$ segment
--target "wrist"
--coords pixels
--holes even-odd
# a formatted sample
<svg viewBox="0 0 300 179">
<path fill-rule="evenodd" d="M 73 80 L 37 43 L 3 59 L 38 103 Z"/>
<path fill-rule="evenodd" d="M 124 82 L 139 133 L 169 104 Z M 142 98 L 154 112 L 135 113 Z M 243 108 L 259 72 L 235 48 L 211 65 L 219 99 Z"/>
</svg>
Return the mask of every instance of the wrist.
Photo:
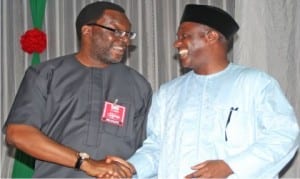
<svg viewBox="0 0 300 179">
<path fill-rule="evenodd" d="M 82 165 L 85 163 L 87 162 L 84 162 L 90 159 L 90 156 L 86 153 L 82 152 L 78 152 L 80 153 L 77 153 L 77 158 L 74 168 L 78 170 L 82 169 Z"/>
<path fill-rule="evenodd" d="M 89 160 L 84 160 L 81 165 L 80 168 L 80 170 L 86 173 L 89 173 L 90 172 L 92 163 L 91 164 L 92 160 L 93 159 L 87 159 Z"/>
</svg>

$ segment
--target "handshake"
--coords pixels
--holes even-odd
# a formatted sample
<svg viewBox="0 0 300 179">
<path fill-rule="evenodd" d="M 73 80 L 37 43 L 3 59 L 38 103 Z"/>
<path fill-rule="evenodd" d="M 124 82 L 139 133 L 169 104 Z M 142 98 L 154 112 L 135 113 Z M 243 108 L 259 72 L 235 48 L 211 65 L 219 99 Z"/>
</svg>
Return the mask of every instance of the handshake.
<svg viewBox="0 0 300 179">
<path fill-rule="evenodd" d="M 134 166 L 129 163 L 121 158 L 114 156 L 108 156 L 103 160 L 95 160 L 91 159 L 85 160 L 82 164 L 80 169 L 86 173 L 87 175 L 98 178 L 132 178 L 132 177 L 136 172 Z"/>
<path fill-rule="evenodd" d="M 89 159 L 84 161 L 81 166 L 80 169 L 90 176 L 98 178 L 132 178 L 133 175 L 136 174 L 136 170 L 134 166 L 121 158 L 114 156 L 106 156 L 106 158 L 102 160 L 97 160 Z M 201 163 L 195 165 L 190 168 L 194 171 L 183 178 L 226 178 L 233 173 L 233 172 L 229 165 L 223 160 L 208 160 Z"/>
</svg>

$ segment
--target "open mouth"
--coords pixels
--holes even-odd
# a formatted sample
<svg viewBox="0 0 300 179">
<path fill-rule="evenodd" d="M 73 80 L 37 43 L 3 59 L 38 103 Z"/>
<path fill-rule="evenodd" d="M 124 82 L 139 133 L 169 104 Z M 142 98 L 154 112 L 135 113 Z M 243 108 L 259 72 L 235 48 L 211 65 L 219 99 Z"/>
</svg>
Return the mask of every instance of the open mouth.
<svg viewBox="0 0 300 179">
<path fill-rule="evenodd" d="M 115 46 L 112 48 L 116 51 L 123 52 L 125 51 L 125 48 L 121 46 Z"/>
<path fill-rule="evenodd" d="M 186 49 L 180 49 L 179 52 L 180 57 L 184 57 L 188 55 L 188 50 Z"/>
<path fill-rule="evenodd" d="M 113 52 L 119 55 L 123 55 L 126 49 L 125 47 L 121 46 L 113 46 L 112 50 L 115 51 Z"/>
</svg>

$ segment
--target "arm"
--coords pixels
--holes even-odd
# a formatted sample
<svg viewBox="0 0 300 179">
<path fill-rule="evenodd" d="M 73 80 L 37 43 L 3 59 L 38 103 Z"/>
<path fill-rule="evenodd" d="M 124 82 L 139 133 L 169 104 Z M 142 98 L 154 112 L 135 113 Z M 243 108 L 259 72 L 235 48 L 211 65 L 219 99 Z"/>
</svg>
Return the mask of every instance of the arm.
<svg viewBox="0 0 300 179">
<path fill-rule="evenodd" d="M 186 176 L 191 177 L 216 177 L 216 178 L 232 176 L 232 177 L 236 176 L 240 178 L 271 178 L 275 177 L 285 165 L 293 156 L 299 144 L 297 137 L 299 134 L 299 130 L 295 116 L 292 108 L 280 90 L 278 84 L 274 81 L 267 78 L 267 80 L 256 77 L 251 83 L 248 80 L 247 83 L 252 84 L 251 89 L 253 89 L 253 98 L 251 98 L 251 103 L 247 102 L 246 104 L 251 104 L 252 108 L 249 107 L 249 112 L 245 117 L 247 118 L 236 118 L 240 121 L 245 121 L 244 125 L 240 124 L 238 129 L 241 133 L 245 127 L 251 129 L 251 135 L 239 138 L 242 139 L 240 144 L 244 145 L 244 149 L 239 152 L 235 152 L 237 144 L 233 145 L 229 142 L 224 143 L 224 147 L 228 153 L 227 157 L 221 157 L 220 160 L 207 160 L 191 168 L 195 171 Z M 255 125 L 251 126 L 246 125 L 247 121 L 250 121 Z M 250 101 L 248 97 L 245 99 Z M 234 136 L 238 136 L 237 132 Z"/>
<path fill-rule="evenodd" d="M 253 87 L 260 90 L 255 93 L 255 113 L 253 116 L 257 123 L 255 130 L 256 134 L 254 143 L 250 145 L 247 149 L 240 153 L 226 158 L 224 160 L 234 172 L 234 174 L 240 177 L 246 176 L 255 178 L 259 177 L 268 178 L 276 177 L 282 168 L 289 162 L 296 152 L 299 145 L 299 129 L 295 115 L 291 106 L 286 99 L 279 86 L 275 80 L 270 79 L 266 80 L 259 80 L 258 89 L 254 85 Z"/>
<path fill-rule="evenodd" d="M 6 131 L 6 139 L 7 143 L 21 150 L 38 159 L 47 161 L 63 165 L 69 167 L 74 167 L 77 159 L 77 151 L 71 149 L 57 143 L 46 136 L 40 131 L 34 127 L 28 125 L 16 124 L 8 124 Z"/>
<path fill-rule="evenodd" d="M 150 178 L 157 175 L 159 159 L 160 149 L 160 137 L 162 129 L 162 120 L 157 119 L 164 119 L 159 115 L 163 113 L 164 109 L 164 105 L 160 105 L 159 99 L 158 98 L 158 94 L 154 94 L 152 100 L 152 104 L 148 115 L 147 130 L 147 137 L 142 146 L 136 152 L 133 156 L 129 158 L 127 162 L 122 159 L 115 156 L 107 156 L 107 161 L 108 163 L 112 161 L 119 163 L 120 167 L 125 167 L 130 169 L 131 173 L 128 177 L 130 177 L 134 174 L 136 174 L 138 178 Z M 110 177 L 110 174 L 105 176 Z"/>
<path fill-rule="evenodd" d="M 6 129 L 6 140 L 8 144 L 14 146 L 37 159 L 42 160 L 61 165 L 67 167 L 74 168 L 76 162 L 78 157 L 77 154 L 78 152 L 72 149 L 62 145 L 52 140 L 46 136 L 40 131 L 32 126 L 19 124 L 9 124 Z M 89 159 L 88 160 L 84 160 L 80 168 L 83 171 L 90 176 L 101 176 L 105 174 L 105 173 L 109 173 L 113 176 L 119 176 L 124 177 L 128 175 L 129 169 L 124 168 L 121 170 L 117 170 L 118 166 L 113 163 L 107 163 L 103 160 L 95 161 L 97 160 Z"/>
<path fill-rule="evenodd" d="M 138 178 L 149 178 L 157 175 L 161 145 L 161 140 L 163 129 L 163 118 L 164 120 L 163 114 L 165 114 L 165 106 L 167 105 L 162 104 L 164 98 L 161 97 L 162 93 L 158 92 L 153 95 L 152 102 L 148 116 L 147 127 L 147 138 L 143 143 L 142 147 L 138 149 L 134 155 L 128 159 L 128 162 L 132 164 L 136 171 Z"/>
<path fill-rule="evenodd" d="M 6 132 L 6 139 L 7 143 L 38 159 L 60 164 L 69 167 L 74 167 L 77 159 L 77 151 L 71 149 L 59 144 L 52 140 L 39 130 L 45 113 L 47 95 L 48 91 L 47 87 L 51 80 L 45 77 L 51 75 L 44 75 L 38 70 L 32 67 L 29 67 L 25 74 L 15 99 L 4 128 Z M 52 74 L 50 69 L 46 74 Z"/>
<path fill-rule="evenodd" d="M 129 169 L 130 173 L 130 174 L 126 176 L 126 178 L 133 177 L 131 176 L 137 174 L 137 178 L 151 178 L 157 175 L 158 169 L 159 158 L 160 150 L 159 145 L 157 145 L 157 143 L 156 139 L 151 136 L 148 135 L 147 139 L 144 142 L 142 147 L 130 158 L 126 161 L 116 156 L 107 156 L 106 162 L 109 163 L 113 161 L 113 162 L 117 162 L 119 166 L 119 171 L 123 168 L 125 168 Z M 103 175 L 106 177 L 113 177 L 110 175 Z"/>
<path fill-rule="evenodd" d="M 58 164 L 67 167 L 73 168 L 78 158 L 77 151 L 66 146 L 60 144 L 44 134 L 40 129 L 45 120 L 46 106 L 46 101 L 48 97 L 48 87 L 52 78 L 49 78 L 51 70 L 40 70 L 30 67 L 26 72 L 19 89 L 4 128 L 3 128 L 6 133 L 6 142 L 16 147 L 28 154 L 38 159 Z M 105 170 L 112 170 L 116 166 L 113 164 L 107 164 L 103 161 L 98 161 L 92 159 L 88 160 L 84 160 L 81 166 L 81 170 L 94 177 Z"/>
</svg>

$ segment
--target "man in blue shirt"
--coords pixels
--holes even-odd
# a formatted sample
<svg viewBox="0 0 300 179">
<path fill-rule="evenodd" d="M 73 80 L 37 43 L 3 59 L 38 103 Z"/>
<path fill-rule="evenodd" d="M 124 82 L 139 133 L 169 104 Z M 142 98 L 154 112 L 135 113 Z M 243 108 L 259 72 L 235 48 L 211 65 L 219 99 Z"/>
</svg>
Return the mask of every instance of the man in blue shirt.
<svg viewBox="0 0 300 179">
<path fill-rule="evenodd" d="M 147 138 L 140 149 L 127 162 L 115 157 L 110 157 L 109 160 L 116 160 L 131 168 L 132 174 L 136 174 L 138 178 L 148 178 L 152 177 L 165 178 L 275 178 L 283 167 L 287 164 L 294 155 L 299 145 L 299 129 L 294 111 L 281 90 L 277 81 L 264 72 L 232 63 L 228 59 L 229 42 L 239 28 L 237 23 L 227 12 L 212 6 L 190 4 L 186 6 L 178 30 L 174 47 L 178 49 L 181 65 L 192 70 L 186 74 L 162 85 L 153 97 L 152 104 L 148 117 Z"/>
</svg>

